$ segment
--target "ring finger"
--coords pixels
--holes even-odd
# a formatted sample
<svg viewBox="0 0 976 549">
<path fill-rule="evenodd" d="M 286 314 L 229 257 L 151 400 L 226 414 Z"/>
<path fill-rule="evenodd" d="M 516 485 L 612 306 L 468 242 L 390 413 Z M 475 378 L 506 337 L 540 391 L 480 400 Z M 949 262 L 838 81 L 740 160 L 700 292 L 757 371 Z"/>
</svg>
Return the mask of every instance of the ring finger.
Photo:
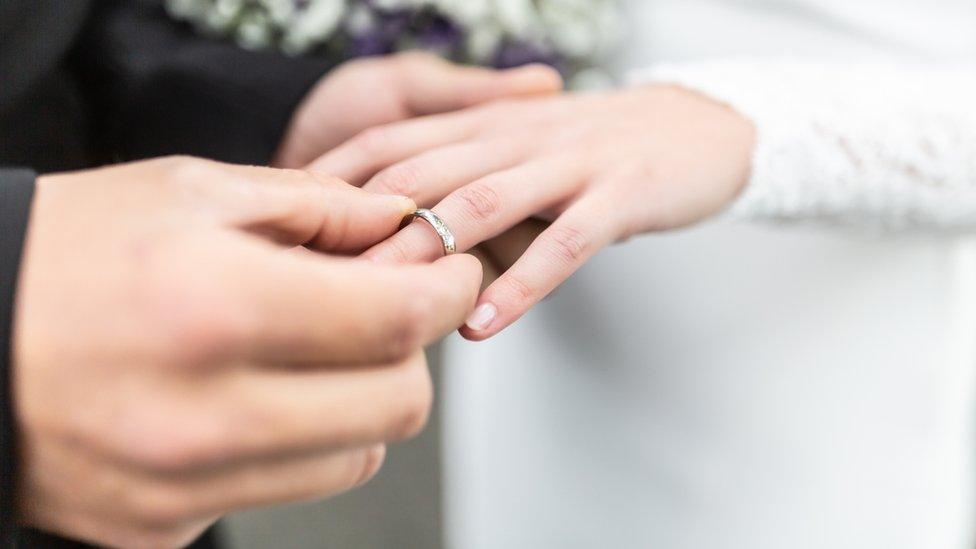
<svg viewBox="0 0 976 549">
<path fill-rule="evenodd" d="M 459 252 L 463 252 L 499 234 L 541 211 L 572 198 L 582 186 L 583 177 L 573 159 L 553 157 L 492 174 L 453 192 L 433 208 L 451 229 L 454 234 Z M 413 223 L 392 237 L 367 251 L 365 257 L 382 262 L 407 263 L 433 260 L 444 253 L 441 243 L 423 223 Z"/>
</svg>

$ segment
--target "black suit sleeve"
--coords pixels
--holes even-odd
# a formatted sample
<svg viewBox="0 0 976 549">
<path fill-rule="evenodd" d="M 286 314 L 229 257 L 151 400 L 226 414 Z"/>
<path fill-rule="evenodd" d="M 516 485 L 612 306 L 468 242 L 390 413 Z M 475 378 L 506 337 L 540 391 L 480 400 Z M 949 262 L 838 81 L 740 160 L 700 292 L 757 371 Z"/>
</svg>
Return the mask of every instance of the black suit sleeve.
<svg viewBox="0 0 976 549">
<path fill-rule="evenodd" d="M 15 296 L 21 258 L 34 188 L 35 173 L 27 170 L 0 170 L 0 350 L 0 451 L 0 525 L 0 540 L 5 548 L 16 546 L 19 533 L 16 523 L 16 510 L 15 501 L 17 470 L 17 449 L 13 397 L 11 385 L 12 353 L 11 341 L 13 330 Z"/>
<path fill-rule="evenodd" d="M 289 57 L 273 51 L 247 51 L 230 42 L 198 35 L 189 25 L 172 20 L 156 0 L 102 0 L 91 15 L 89 27 L 76 47 L 71 64 L 95 109 L 95 139 L 103 161 L 130 160 L 177 153 L 188 154 L 239 163 L 267 163 L 277 147 L 295 108 L 313 84 L 333 66 L 327 59 L 308 57 Z"/>
</svg>

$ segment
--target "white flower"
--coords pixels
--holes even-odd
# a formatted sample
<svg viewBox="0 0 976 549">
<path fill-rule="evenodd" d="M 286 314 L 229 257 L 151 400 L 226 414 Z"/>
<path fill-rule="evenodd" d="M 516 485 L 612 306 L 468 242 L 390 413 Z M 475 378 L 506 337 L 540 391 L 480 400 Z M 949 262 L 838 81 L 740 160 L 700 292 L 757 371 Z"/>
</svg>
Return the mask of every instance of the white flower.
<svg viewBox="0 0 976 549">
<path fill-rule="evenodd" d="M 268 15 L 269 20 L 279 27 L 283 27 L 289 24 L 296 12 L 296 5 L 294 0 L 260 0 L 261 5 L 264 7 Z"/>
<path fill-rule="evenodd" d="M 467 38 L 466 45 L 467 53 L 470 59 L 477 63 L 486 64 L 490 62 L 498 50 L 503 38 L 504 33 L 500 27 L 495 23 L 491 21 L 487 21 L 471 29 Z"/>
<path fill-rule="evenodd" d="M 560 53 L 575 58 L 590 58 L 602 54 L 613 41 L 618 27 L 618 10 L 617 2 L 610 0 L 540 0 L 539 12 L 553 44 Z"/>
<path fill-rule="evenodd" d="M 414 8 L 421 7 L 425 5 L 431 4 L 433 0 L 376 0 L 372 3 L 378 8 L 386 10 L 395 10 L 405 8 Z"/>
<path fill-rule="evenodd" d="M 291 24 L 285 31 L 281 46 L 282 50 L 290 54 L 298 54 L 303 53 L 318 44 L 333 33 L 344 16 L 346 9 L 346 0 L 309 0 L 307 7 L 296 14 Z"/>
<path fill-rule="evenodd" d="M 433 0 L 433 5 L 443 14 L 458 23 L 468 28 L 473 32 L 477 31 L 479 26 L 487 23 L 487 19 L 492 15 L 492 0 Z"/>
<path fill-rule="evenodd" d="M 216 0 L 212 9 L 208 12 L 202 22 L 204 28 L 210 32 L 219 33 L 227 32 L 233 25 L 243 9 L 243 0 Z"/>
<path fill-rule="evenodd" d="M 236 41 L 242 48 L 255 50 L 270 47 L 273 38 L 270 25 L 269 16 L 260 12 L 252 12 L 243 17 L 239 25 L 236 30 Z"/>
<path fill-rule="evenodd" d="M 194 20 L 203 17 L 212 6 L 209 1 L 193 0 L 168 0 L 165 5 L 166 8 L 172 17 L 179 19 Z"/>
<path fill-rule="evenodd" d="M 536 8 L 532 0 L 493 0 L 495 16 L 501 27 L 506 33 L 519 39 L 531 39 L 538 36 L 541 25 Z"/>
<path fill-rule="evenodd" d="M 364 4 L 358 4 L 351 8 L 346 18 L 345 27 L 348 32 L 354 36 L 361 36 L 367 34 L 375 27 L 376 23 L 372 10 Z"/>
<path fill-rule="evenodd" d="M 163 0 L 167 11 L 175 18 L 189 21 L 202 32 L 232 39 L 245 48 L 256 49 L 275 47 L 289 54 L 300 54 L 316 49 L 329 50 L 330 41 L 345 36 L 357 37 L 370 33 L 377 24 L 375 9 L 413 12 L 427 8 L 435 9 L 461 31 L 465 50 L 461 54 L 465 61 L 488 65 L 495 61 L 503 44 L 513 43 L 557 55 L 580 77 L 576 80 L 583 88 L 595 87 L 604 77 L 595 72 L 579 72 L 590 66 L 614 44 L 620 22 L 620 0 L 369 0 L 238 0 Z M 397 42 L 400 48 L 416 43 L 409 34 Z"/>
</svg>

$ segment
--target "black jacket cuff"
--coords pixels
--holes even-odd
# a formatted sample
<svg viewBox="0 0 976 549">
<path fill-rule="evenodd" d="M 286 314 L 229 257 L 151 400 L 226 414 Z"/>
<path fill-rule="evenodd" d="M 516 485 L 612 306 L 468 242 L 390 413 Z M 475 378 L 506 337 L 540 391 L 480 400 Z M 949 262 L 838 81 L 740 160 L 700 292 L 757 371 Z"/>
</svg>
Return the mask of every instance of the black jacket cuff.
<svg viewBox="0 0 976 549">
<path fill-rule="evenodd" d="M 0 434 L 0 541 L 3 547 L 16 547 L 19 534 L 16 509 L 17 449 L 16 422 L 11 381 L 12 367 L 12 339 L 16 289 L 35 182 L 35 174 L 28 170 L 0 170 L 0 351 Z"/>
</svg>

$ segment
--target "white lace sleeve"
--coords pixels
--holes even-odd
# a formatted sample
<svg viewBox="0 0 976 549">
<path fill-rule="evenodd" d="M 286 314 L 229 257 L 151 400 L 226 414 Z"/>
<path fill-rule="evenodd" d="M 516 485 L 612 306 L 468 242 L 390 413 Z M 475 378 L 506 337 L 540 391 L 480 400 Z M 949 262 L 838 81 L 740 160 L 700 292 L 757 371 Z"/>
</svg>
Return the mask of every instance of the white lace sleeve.
<svg viewBox="0 0 976 549">
<path fill-rule="evenodd" d="M 692 65 L 661 66 L 631 75 L 634 83 L 656 81 L 673 83 L 700 91 L 737 109 L 755 122 L 759 134 L 750 184 L 729 211 L 732 217 L 765 220 L 816 221 L 894 229 L 976 230 L 976 67 L 925 68 L 891 65 L 838 66 L 786 60 L 749 60 L 745 59 Z"/>
</svg>

